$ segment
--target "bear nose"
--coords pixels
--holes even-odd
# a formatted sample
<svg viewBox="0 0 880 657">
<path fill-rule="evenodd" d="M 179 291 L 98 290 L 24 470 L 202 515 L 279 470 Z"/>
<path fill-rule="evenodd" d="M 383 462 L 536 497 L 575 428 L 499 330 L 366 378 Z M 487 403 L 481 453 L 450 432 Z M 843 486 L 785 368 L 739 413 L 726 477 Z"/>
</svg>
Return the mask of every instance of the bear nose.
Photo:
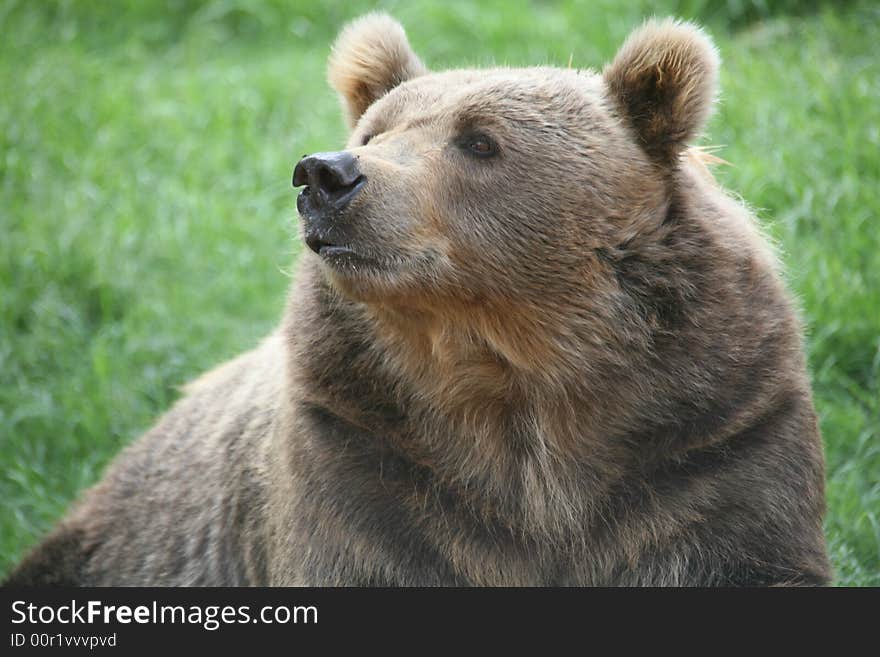
<svg viewBox="0 0 880 657">
<path fill-rule="evenodd" d="M 347 151 L 318 153 L 305 157 L 296 164 L 292 181 L 294 187 L 306 185 L 301 195 L 310 197 L 311 204 L 317 209 L 341 210 L 351 201 L 363 185 L 365 177 L 359 170 L 357 158 Z"/>
</svg>

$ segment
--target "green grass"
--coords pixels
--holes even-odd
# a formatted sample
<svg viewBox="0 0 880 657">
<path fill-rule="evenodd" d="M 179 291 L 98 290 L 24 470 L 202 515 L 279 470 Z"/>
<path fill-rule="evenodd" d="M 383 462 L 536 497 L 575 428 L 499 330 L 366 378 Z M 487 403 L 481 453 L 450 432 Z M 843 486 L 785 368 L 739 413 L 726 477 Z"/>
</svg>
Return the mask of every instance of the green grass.
<svg viewBox="0 0 880 657">
<path fill-rule="evenodd" d="M 277 322 L 296 253 L 294 195 L 289 182 L 293 164 L 302 153 L 339 147 L 345 133 L 334 95 L 323 82 L 326 52 L 340 23 L 368 9 L 366 5 L 269 1 L 63 2 L 0 1 L 0 495 L 0 574 L 58 518 L 78 491 L 96 480 L 107 461 L 177 397 L 177 385 L 253 344 Z M 868 1 L 845 3 L 700 0 L 654 3 L 530 3 L 496 0 L 477 3 L 389 2 L 381 4 L 401 19 L 425 62 L 437 68 L 493 63 L 598 66 L 609 58 L 630 29 L 649 13 L 674 14 L 703 21 L 715 37 L 724 57 L 722 103 L 706 137 L 732 165 L 717 172 L 722 181 L 749 201 L 781 246 L 790 284 L 801 300 L 809 330 L 809 359 L 827 452 L 829 510 L 826 527 L 839 584 L 880 586 L 880 101 L 880 11 Z"/>
</svg>

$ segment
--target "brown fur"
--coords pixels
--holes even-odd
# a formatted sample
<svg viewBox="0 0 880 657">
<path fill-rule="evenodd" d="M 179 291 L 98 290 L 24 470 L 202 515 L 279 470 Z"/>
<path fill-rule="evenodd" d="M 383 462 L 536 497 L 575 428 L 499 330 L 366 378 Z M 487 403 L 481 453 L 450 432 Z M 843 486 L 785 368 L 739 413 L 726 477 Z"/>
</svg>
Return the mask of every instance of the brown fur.
<svg viewBox="0 0 880 657">
<path fill-rule="evenodd" d="M 334 48 L 329 73 L 354 127 L 348 145 L 368 183 L 339 218 L 369 265 L 331 265 L 310 251 L 302 257 L 282 326 L 258 348 L 202 378 L 157 426 L 120 455 L 105 477 L 12 576 L 12 582 L 69 581 L 97 584 L 533 585 L 537 584 L 708 585 L 823 584 L 830 578 L 821 524 L 824 504 L 821 444 L 805 370 L 798 318 L 778 276 L 774 258 L 745 210 L 706 175 L 700 156 L 683 154 L 710 114 L 718 59 L 708 38 L 687 23 L 651 22 L 633 34 L 604 74 L 552 68 L 427 72 L 392 19 L 375 15 L 346 28 Z M 466 151 L 475 131 L 489 134 L 499 148 L 493 158 L 475 159 Z"/>
</svg>

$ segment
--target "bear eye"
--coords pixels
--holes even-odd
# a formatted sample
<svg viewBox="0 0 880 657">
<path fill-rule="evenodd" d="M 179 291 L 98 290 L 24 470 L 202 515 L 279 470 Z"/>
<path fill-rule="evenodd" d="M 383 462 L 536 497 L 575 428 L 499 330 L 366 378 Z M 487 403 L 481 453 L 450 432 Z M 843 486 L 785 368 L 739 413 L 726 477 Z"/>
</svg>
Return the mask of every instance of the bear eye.
<svg viewBox="0 0 880 657">
<path fill-rule="evenodd" d="M 366 146 L 374 137 L 375 135 L 371 133 L 368 133 L 362 138 L 361 143 L 362 146 Z"/>
<path fill-rule="evenodd" d="M 475 153 L 481 155 L 486 155 L 490 154 L 493 150 L 492 144 L 486 139 L 482 138 L 474 140 L 470 144 L 470 149 Z"/>
<path fill-rule="evenodd" d="M 463 144 L 469 153 L 481 158 L 487 158 L 496 154 L 497 148 L 493 140 L 484 134 L 470 134 L 463 140 Z"/>
</svg>

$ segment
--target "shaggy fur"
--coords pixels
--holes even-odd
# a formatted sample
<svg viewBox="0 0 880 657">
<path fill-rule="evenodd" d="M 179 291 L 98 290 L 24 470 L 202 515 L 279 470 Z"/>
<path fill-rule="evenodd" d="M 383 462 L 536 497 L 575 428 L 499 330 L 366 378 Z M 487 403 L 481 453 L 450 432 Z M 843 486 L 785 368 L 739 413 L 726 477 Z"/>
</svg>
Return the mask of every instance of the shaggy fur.
<svg viewBox="0 0 880 657">
<path fill-rule="evenodd" d="M 302 256 L 282 325 L 259 348 L 202 377 L 160 422 L 119 456 L 101 481 L 11 575 L 10 583 L 134 584 L 463 585 L 741 585 L 825 584 L 830 576 L 823 534 L 823 459 L 797 318 L 770 253 L 747 211 L 716 185 L 686 143 L 699 134 L 715 95 L 717 56 L 706 36 L 687 23 L 653 22 L 634 32 L 605 73 L 548 68 L 468 70 L 428 73 L 411 50 L 400 27 L 388 17 L 372 16 L 348 26 L 334 48 L 329 73 L 354 127 L 348 145 L 367 183 L 334 222 L 359 259 L 335 261 L 310 252 Z"/>
</svg>

